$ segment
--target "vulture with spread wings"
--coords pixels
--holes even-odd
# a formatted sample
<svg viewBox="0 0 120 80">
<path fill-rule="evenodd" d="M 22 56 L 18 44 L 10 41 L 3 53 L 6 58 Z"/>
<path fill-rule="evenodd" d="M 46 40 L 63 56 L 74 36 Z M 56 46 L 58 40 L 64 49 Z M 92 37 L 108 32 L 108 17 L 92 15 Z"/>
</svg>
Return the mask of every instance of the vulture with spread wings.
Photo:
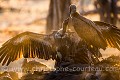
<svg viewBox="0 0 120 80">
<path fill-rule="evenodd" d="M 9 65 L 10 62 L 14 62 L 13 61 L 23 57 L 26 58 L 33 58 L 37 57 L 38 58 L 47 60 L 51 59 L 56 60 L 58 65 L 59 65 L 59 62 L 64 61 L 70 56 L 74 56 L 73 57 L 77 56 L 77 54 L 82 53 L 79 58 L 75 60 L 81 63 L 89 63 L 89 57 L 83 54 L 89 52 L 90 52 L 94 54 L 96 51 L 96 49 L 92 49 L 88 48 L 87 50 L 87 45 L 80 39 L 74 34 L 74 32 L 69 31 L 65 32 L 64 36 L 61 35 L 63 31 L 63 29 L 61 29 L 57 31 L 53 31 L 51 34 L 47 35 L 41 34 L 30 32 L 24 32 L 20 34 L 19 34 L 5 42 L 0 49 L 0 63 L 2 63 L 2 65 Z M 94 56 L 92 58 L 94 61 Z M 83 46 L 84 44 L 84 48 Z"/>
<path fill-rule="evenodd" d="M 120 30 L 115 26 L 111 24 L 108 24 L 104 22 L 94 21 L 90 21 L 92 20 L 87 19 L 76 12 L 76 7 L 75 5 L 71 5 L 70 8 L 70 17 L 67 18 L 64 22 L 65 25 L 63 27 L 63 35 L 66 32 L 67 26 L 71 26 L 73 27 L 75 32 L 77 33 L 79 37 L 85 41 L 87 45 L 98 48 L 99 50 L 100 48 L 105 50 L 107 48 L 105 47 L 111 46 L 109 47 L 118 48 L 116 49 L 120 50 Z"/>
</svg>

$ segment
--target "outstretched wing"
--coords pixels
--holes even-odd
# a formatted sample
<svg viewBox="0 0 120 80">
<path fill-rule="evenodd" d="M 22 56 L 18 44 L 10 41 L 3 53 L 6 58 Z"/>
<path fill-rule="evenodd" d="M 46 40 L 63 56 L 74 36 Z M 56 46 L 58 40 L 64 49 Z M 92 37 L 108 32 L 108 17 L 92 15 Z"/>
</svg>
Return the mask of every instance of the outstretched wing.
<svg viewBox="0 0 120 80">
<path fill-rule="evenodd" d="M 7 65 L 11 62 L 17 59 L 22 57 L 27 58 L 32 58 L 37 57 L 43 59 L 48 59 L 53 58 L 55 54 L 55 50 L 52 45 L 52 41 L 51 43 L 49 38 L 49 42 L 46 38 L 45 40 L 45 35 L 41 34 L 34 33 L 30 32 L 25 32 L 20 34 L 19 34 L 16 36 L 10 39 L 6 42 L 4 43 L 0 49 L 0 64 L 2 61 L 2 65 L 6 64 L 7 62 Z"/>
<path fill-rule="evenodd" d="M 114 25 L 103 22 L 98 21 L 94 21 L 94 22 L 101 31 L 103 36 L 104 37 L 106 41 L 108 46 L 119 49 L 120 51 L 120 46 L 119 48 L 120 44 L 120 29 L 119 29 L 115 26 Z"/>
</svg>

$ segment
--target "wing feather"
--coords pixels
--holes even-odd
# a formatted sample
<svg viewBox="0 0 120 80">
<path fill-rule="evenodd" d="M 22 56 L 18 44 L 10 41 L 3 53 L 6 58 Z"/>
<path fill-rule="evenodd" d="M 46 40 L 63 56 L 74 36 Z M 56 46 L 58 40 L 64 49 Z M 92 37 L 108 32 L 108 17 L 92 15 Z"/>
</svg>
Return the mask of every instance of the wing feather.
<svg viewBox="0 0 120 80">
<path fill-rule="evenodd" d="M 15 53 L 19 52 L 17 53 L 19 54 L 14 54 L 13 59 L 12 57 L 12 61 L 14 61 L 18 55 L 20 58 L 21 50 L 21 46 L 17 46 L 16 48 L 16 52 Z M 10 52 L 13 53 L 12 51 L 15 51 L 13 50 Z M 9 60 L 9 62 L 10 62 L 10 61 Z"/>
<path fill-rule="evenodd" d="M 85 40 L 87 44 L 91 45 L 96 46 L 105 50 L 107 46 L 105 39 L 104 39 L 101 31 L 96 25 L 94 22 L 88 19 L 87 19 L 80 15 L 76 12 L 70 16 L 73 16 L 71 17 L 70 18 L 70 22 L 68 23 L 72 23 L 72 25 L 79 36 L 80 37 Z"/>
<path fill-rule="evenodd" d="M 22 54 L 24 58 L 31 58 L 38 57 L 43 59 L 47 59 L 47 60 L 51 58 L 53 59 L 55 59 L 50 56 L 54 55 L 52 56 L 56 55 L 54 53 L 57 51 L 51 46 L 53 46 L 51 42 L 44 39 L 44 37 L 45 35 L 35 33 L 29 32 L 26 32 L 22 33 L 10 39 L 6 42 L 4 43 L 0 49 L 0 63 L 1 61 L 3 66 L 4 65 L 7 63 L 7 65 L 11 62 L 22 57 Z"/>
<path fill-rule="evenodd" d="M 116 48 L 120 50 L 120 30 L 115 26 L 114 25 L 103 22 L 98 21 L 94 21 L 94 23 L 98 26 L 102 33 L 102 34 L 107 42 L 107 45 L 111 47 Z"/>
</svg>

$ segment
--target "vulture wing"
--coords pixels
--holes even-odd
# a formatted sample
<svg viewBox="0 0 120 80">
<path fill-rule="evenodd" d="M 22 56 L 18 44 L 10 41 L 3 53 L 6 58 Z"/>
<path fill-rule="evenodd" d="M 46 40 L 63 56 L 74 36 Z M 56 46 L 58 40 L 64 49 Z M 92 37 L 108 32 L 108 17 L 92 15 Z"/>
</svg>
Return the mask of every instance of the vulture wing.
<svg viewBox="0 0 120 80">
<path fill-rule="evenodd" d="M 76 12 L 77 13 L 72 14 L 72 19 L 71 17 L 72 21 L 72 24 L 74 27 L 76 31 L 79 36 L 80 37 L 86 41 L 87 44 L 88 42 L 88 44 L 93 46 L 96 47 L 104 49 L 106 49 L 107 45 L 108 46 L 119 49 L 120 51 L 120 46 L 119 48 L 120 42 L 120 30 L 116 27 L 113 25 L 102 22 L 96 21 L 92 21 L 83 17 Z"/>
<path fill-rule="evenodd" d="M 94 22 L 97 26 L 98 28 L 99 26 L 100 31 L 101 29 L 102 34 L 106 41 L 108 46 L 119 49 L 120 51 L 120 46 L 119 48 L 120 42 L 120 30 L 115 26 L 114 25 L 103 22 L 98 21 L 94 21 Z"/>
<path fill-rule="evenodd" d="M 97 27 L 96 27 L 95 23 L 90 20 L 87 19 L 83 17 L 76 12 L 77 13 L 75 13 L 71 15 L 73 17 L 69 18 L 69 21 L 71 22 L 68 22 L 73 24 L 71 25 L 75 28 L 74 29 L 78 35 L 80 37 L 84 40 L 85 40 L 88 45 L 91 45 L 99 48 L 106 49 L 107 43 L 106 45 L 105 39 L 104 39 L 102 34 L 99 28 Z"/>
<path fill-rule="evenodd" d="M 48 39 L 50 40 L 45 39 L 45 35 L 41 34 L 34 33 L 30 32 L 25 32 L 20 34 L 19 34 L 16 36 L 10 39 L 6 42 L 4 43 L 0 49 L 0 64 L 2 61 L 2 65 L 6 64 L 7 62 L 7 65 L 11 62 L 17 59 L 22 57 L 27 58 L 32 58 L 37 57 L 43 59 L 48 59 L 53 58 L 54 60 L 55 50 L 52 45 L 52 40 Z"/>
</svg>

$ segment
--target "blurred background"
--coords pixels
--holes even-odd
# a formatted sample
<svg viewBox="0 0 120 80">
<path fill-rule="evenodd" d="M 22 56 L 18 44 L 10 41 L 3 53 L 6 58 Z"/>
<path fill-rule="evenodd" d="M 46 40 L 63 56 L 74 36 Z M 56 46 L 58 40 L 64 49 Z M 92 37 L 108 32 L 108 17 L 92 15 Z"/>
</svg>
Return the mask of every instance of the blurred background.
<svg viewBox="0 0 120 80">
<path fill-rule="evenodd" d="M 20 33 L 27 31 L 29 31 L 42 34 L 48 34 L 53 30 L 57 30 L 61 28 L 61 25 L 64 20 L 69 16 L 69 6 L 70 4 L 74 4 L 77 6 L 77 10 L 80 14 L 89 19 L 95 21 L 102 21 L 116 25 L 119 29 L 120 27 L 120 1 L 118 0 L 0 0 L 0 46 L 6 41 L 12 37 Z M 101 53 L 102 51 L 104 57 L 107 57 L 113 54 L 115 55 L 119 55 L 120 53 L 117 49 L 109 48 L 105 51 L 101 50 Z M 21 66 L 23 61 L 23 59 L 21 59 L 10 64 L 9 67 L 14 66 Z M 40 62 L 47 64 L 48 67 L 52 67 L 54 66 L 54 62 L 52 61 L 49 62 L 47 61 L 35 59 L 38 61 L 42 61 Z"/>
</svg>

